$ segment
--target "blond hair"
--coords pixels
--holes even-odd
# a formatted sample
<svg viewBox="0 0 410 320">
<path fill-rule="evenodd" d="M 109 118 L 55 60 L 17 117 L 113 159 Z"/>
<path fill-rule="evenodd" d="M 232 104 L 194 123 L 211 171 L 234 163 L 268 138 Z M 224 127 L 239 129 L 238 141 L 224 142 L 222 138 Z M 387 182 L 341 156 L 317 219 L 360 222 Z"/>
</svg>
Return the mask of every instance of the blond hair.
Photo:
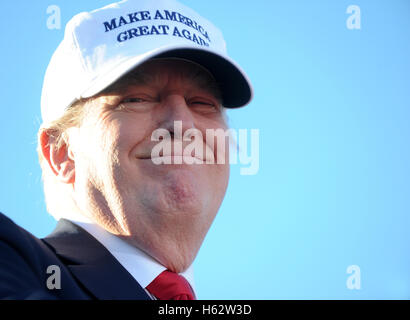
<svg viewBox="0 0 410 320">
<path fill-rule="evenodd" d="M 38 133 L 38 144 L 37 149 L 38 157 L 42 173 L 43 187 L 47 211 L 57 220 L 61 218 L 64 210 L 69 210 L 70 206 L 75 205 L 72 200 L 67 198 L 67 186 L 60 184 L 56 177 L 51 171 L 43 155 L 41 143 L 41 135 L 45 132 L 49 136 L 47 146 L 51 145 L 58 150 L 68 143 L 66 132 L 68 128 L 81 126 L 86 114 L 86 106 L 91 99 L 83 99 L 77 101 L 69 107 L 61 117 L 49 123 L 42 125 Z"/>
<path fill-rule="evenodd" d="M 41 147 L 40 138 L 41 134 L 45 131 L 49 137 L 49 141 L 48 145 L 49 147 L 51 141 L 55 146 L 55 148 L 60 149 L 63 145 L 67 143 L 66 134 L 66 130 L 71 127 L 77 127 L 81 126 L 85 116 L 85 108 L 88 102 L 88 99 L 84 99 L 80 100 L 77 100 L 73 105 L 69 107 L 61 117 L 47 124 L 43 124 L 39 130 L 38 135 L 38 143 L 37 150 L 39 162 L 43 170 L 44 158 Z"/>
</svg>

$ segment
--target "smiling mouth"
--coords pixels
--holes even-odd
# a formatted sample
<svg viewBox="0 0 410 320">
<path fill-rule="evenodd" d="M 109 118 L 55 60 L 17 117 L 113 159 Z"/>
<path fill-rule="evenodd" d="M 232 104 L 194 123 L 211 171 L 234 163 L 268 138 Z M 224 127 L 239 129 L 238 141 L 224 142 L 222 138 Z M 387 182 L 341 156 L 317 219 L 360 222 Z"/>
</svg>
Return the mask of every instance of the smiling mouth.
<svg viewBox="0 0 410 320">
<path fill-rule="evenodd" d="M 202 145 L 200 149 L 193 149 L 177 148 L 174 146 L 171 148 L 164 148 L 159 150 L 154 148 L 146 149 L 145 152 L 136 155 L 137 159 L 147 160 L 151 160 L 155 164 L 212 164 L 216 162 L 213 150 L 207 146 L 204 150 Z"/>
<path fill-rule="evenodd" d="M 202 164 L 206 163 L 206 158 L 203 158 L 190 155 L 165 155 L 161 156 L 147 157 L 142 157 L 138 159 L 149 160 L 150 160 L 155 164 Z"/>
<path fill-rule="evenodd" d="M 198 155 L 197 154 L 191 155 L 193 154 L 184 154 L 179 152 L 175 152 L 163 154 L 148 154 L 150 155 L 145 154 L 138 156 L 137 155 L 137 159 L 144 160 L 150 160 L 156 164 L 211 164 L 215 162 L 213 153 L 208 151 Z"/>
</svg>

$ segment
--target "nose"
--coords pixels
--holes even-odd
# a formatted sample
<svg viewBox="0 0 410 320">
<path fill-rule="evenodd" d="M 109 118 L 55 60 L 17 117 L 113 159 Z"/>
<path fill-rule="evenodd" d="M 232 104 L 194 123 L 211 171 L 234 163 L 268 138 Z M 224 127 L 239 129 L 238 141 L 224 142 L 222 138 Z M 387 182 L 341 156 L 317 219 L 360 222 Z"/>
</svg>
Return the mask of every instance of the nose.
<svg viewBox="0 0 410 320">
<path fill-rule="evenodd" d="M 176 133 L 174 131 L 175 125 L 175 121 L 180 121 L 182 124 L 182 135 L 187 129 L 195 128 L 194 121 L 194 117 L 185 100 L 185 96 L 178 94 L 170 94 L 164 98 L 164 102 L 162 108 L 161 117 L 159 127 L 168 130 L 172 136 Z"/>
</svg>

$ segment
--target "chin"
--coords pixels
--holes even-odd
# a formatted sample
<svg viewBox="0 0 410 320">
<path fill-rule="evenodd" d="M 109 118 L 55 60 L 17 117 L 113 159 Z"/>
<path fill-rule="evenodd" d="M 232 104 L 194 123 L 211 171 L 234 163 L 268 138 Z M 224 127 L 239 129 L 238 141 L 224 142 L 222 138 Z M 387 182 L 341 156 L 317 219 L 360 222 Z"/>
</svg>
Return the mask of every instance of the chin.
<svg viewBox="0 0 410 320">
<path fill-rule="evenodd" d="M 160 181 L 156 191 L 158 209 L 161 211 L 189 211 L 193 214 L 198 211 L 203 211 L 203 206 L 209 193 L 204 186 L 205 181 L 198 176 L 198 172 L 192 172 L 192 170 L 174 170 L 168 173 L 164 179 Z"/>
</svg>

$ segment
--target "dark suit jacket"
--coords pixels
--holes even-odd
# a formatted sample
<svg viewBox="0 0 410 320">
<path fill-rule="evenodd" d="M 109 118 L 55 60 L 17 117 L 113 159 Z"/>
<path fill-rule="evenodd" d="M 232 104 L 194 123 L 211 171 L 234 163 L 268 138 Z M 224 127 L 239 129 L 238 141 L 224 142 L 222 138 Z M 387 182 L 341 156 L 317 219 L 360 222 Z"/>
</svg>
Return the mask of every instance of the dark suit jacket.
<svg viewBox="0 0 410 320">
<path fill-rule="evenodd" d="M 67 220 L 61 219 L 53 233 L 43 239 L 39 239 L 17 225 L 11 220 L 0 213 L 0 299 L 45 299 L 49 300 L 66 299 L 72 300 L 95 299 L 114 300 L 118 299 L 135 300 L 151 300 L 144 290 L 136 281 L 118 262 L 105 247 L 83 229 Z M 47 284 L 47 279 L 58 274 L 47 269 L 52 265 L 58 266 L 61 272 L 61 289 L 48 289 Z"/>
</svg>

